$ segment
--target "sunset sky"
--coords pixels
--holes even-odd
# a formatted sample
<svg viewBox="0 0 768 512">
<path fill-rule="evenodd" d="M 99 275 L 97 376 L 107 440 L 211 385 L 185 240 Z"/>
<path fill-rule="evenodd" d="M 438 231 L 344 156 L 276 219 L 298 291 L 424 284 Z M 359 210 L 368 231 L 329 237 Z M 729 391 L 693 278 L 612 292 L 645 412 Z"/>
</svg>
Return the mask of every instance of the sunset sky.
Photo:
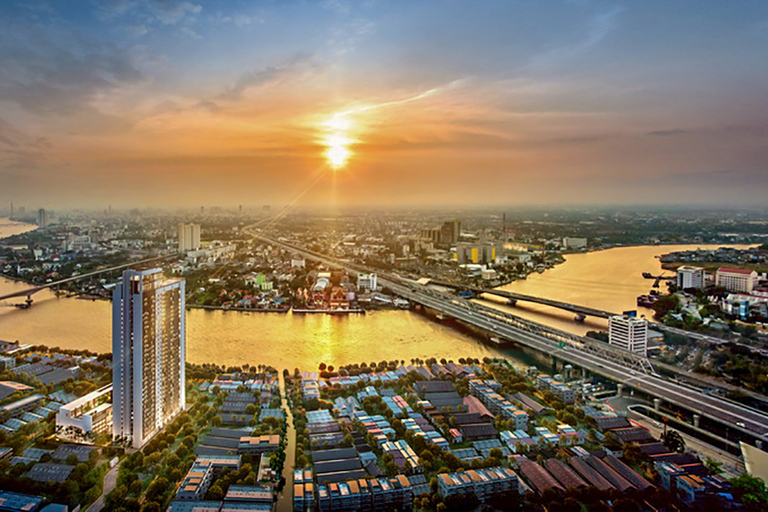
<svg viewBox="0 0 768 512">
<path fill-rule="evenodd" d="M 252 205 L 288 203 L 358 205 L 467 205 L 697 203 L 765 204 L 768 193 L 768 2 L 758 1 L 458 1 L 212 1 L 130 0 L 56 1 L 0 2 L 0 201 L 34 208 Z M 347 163 L 334 171 L 327 152 Z"/>
</svg>

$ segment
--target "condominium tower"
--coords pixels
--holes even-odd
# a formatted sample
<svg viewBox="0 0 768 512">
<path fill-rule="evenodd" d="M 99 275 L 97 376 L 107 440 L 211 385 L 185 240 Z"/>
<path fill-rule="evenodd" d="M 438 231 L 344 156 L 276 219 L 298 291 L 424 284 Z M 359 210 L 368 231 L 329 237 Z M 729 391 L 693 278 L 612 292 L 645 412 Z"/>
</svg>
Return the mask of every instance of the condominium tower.
<svg viewBox="0 0 768 512">
<path fill-rule="evenodd" d="M 201 245 L 200 224 L 191 224 L 180 224 L 178 231 L 178 248 L 179 252 L 197 251 Z"/>
<path fill-rule="evenodd" d="M 127 440 L 134 448 L 140 448 L 185 407 L 185 283 L 183 279 L 165 279 L 160 268 L 145 270 L 125 270 L 122 279 L 113 292 L 113 415 L 114 437 Z"/>
<path fill-rule="evenodd" d="M 628 351 L 645 355 L 647 352 L 648 324 L 645 319 L 628 316 L 615 315 L 609 318 L 609 344 Z"/>
</svg>

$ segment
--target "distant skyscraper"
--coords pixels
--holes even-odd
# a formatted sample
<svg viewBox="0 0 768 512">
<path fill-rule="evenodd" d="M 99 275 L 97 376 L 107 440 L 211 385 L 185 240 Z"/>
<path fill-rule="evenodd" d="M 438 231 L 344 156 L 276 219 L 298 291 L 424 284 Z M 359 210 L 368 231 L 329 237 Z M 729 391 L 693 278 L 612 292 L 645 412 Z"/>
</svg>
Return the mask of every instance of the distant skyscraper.
<svg viewBox="0 0 768 512">
<path fill-rule="evenodd" d="M 199 249 L 201 244 L 200 235 L 200 224 L 180 224 L 178 231 L 178 248 L 179 252 L 195 251 Z"/>
<path fill-rule="evenodd" d="M 165 279 L 160 268 L 146 270 L 125 270 L 121 281 L 113 291 L 113 420 L 115 437 L 128 440 L 133 447 L 140 448 L 185 407 L 185 283 L 183 279 Z"/>
<path fill-rule="evenodd" d="M 37 223 L 40 228 L 46 228 L 48 225 L 48 216 L 46 210 L 42 208 L 41 207 L 38 211 L 37 218 Z"/>
<path fill-rule="evenodd" d="M 615 315 L 609 318 L 609 344 L 628 351 L 644 355 L 647 353 L 647 334 L 648 324 L 645 319 L 628 316 Z"/>
<path fill-rule="evenodd" d="M 461 229 L 461 225 L 459 220 L 453 220 L 445 221 L 440 231 L 440 243 L 444 245 L 448 245 L 455 244 L 459 239 Z"/>
</svg>

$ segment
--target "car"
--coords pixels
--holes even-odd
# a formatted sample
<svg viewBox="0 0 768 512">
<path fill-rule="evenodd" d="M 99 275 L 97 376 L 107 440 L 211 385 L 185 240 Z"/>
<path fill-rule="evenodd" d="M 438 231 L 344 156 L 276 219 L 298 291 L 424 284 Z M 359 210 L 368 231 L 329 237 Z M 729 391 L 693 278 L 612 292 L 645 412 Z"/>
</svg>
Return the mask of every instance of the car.
<svg viewBox="0 0 768 512">
<path fill-rule="evenodd" d="M 743 422 L 736 422 L 736 424 L 738 427 L 745 428 L 745 423 Z"/>
<path fill-rule="evenodd" d="M 663 426 L 657 421 L 653 421 L 653 425 L 658 428 L 660 428 Z"/>
</svg>

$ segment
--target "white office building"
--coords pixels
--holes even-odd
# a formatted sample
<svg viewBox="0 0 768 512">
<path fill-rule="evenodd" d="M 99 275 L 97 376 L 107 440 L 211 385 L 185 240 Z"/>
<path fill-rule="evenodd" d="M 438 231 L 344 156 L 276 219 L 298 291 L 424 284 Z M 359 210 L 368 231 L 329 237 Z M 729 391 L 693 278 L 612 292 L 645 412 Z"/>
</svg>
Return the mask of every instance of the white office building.
<svg viewBox="0 0 768 512">
<path fill-rule="evenodd" d="M 721 267 L 716 271 L 716 286 L 720 287 L 732 292 L 751 293 L 758 279 L 757 271 L 751 270 L 727 268 Z"/>
<path fill-rule="evenodd" d="M 112 383 L 95 391 L 85 395 L 61 407 L 56 413 L 56 432 L 59 437 L 73 441 L 93 443 L 97 434 L 107 434 L 110 438 L 112 434 Z"/>
<path fill-rule="evenodd" d="M 562 241 L 563 247 L 567 249 L 581 249 L 587 247 L 588 239 L 581 237 L 564 237 Z"/>
<path fill-rule="evenodd" d="M 200 225 L 198 224 L 180 224 L 178 231 L 178 248 L 179 252 L 186 252 L 199 250 L 201 246 Z"/>
<path fill-rule="evenodd" d="M 677 290 L 696 289 L 703 289 L 705 284 L 704 273 L 704 269 L 700 267 L 690 266 L 682 266 L 677 269 L 676 275 L 677 279 Z"/>
<path fill-rule="evenodd" d="M 358 281 L 357 286 L 358 290 L 362 290 L 377 291 L 377 274 L 360 273 L 358 276 Z"/>
<path fill-rule="evenodd" d="M 639 354 L 646 355 L 647 351 L 648 327 L 647 322 L 645 319 L 628 316 L 614 315 L 609 320 L 609 344 L 618 348 Z"/>
<path fill-rule="evenodd" d="M 135 448 L 140 448 L 185 407 L 185 283 L 183 279 L 165 279 L 160 268 L 145 270 L 125 270 L 121 282 L 115 288 L 113 295 L 113 427 L 115 438 L 125 439 Z"/>
</svg>

